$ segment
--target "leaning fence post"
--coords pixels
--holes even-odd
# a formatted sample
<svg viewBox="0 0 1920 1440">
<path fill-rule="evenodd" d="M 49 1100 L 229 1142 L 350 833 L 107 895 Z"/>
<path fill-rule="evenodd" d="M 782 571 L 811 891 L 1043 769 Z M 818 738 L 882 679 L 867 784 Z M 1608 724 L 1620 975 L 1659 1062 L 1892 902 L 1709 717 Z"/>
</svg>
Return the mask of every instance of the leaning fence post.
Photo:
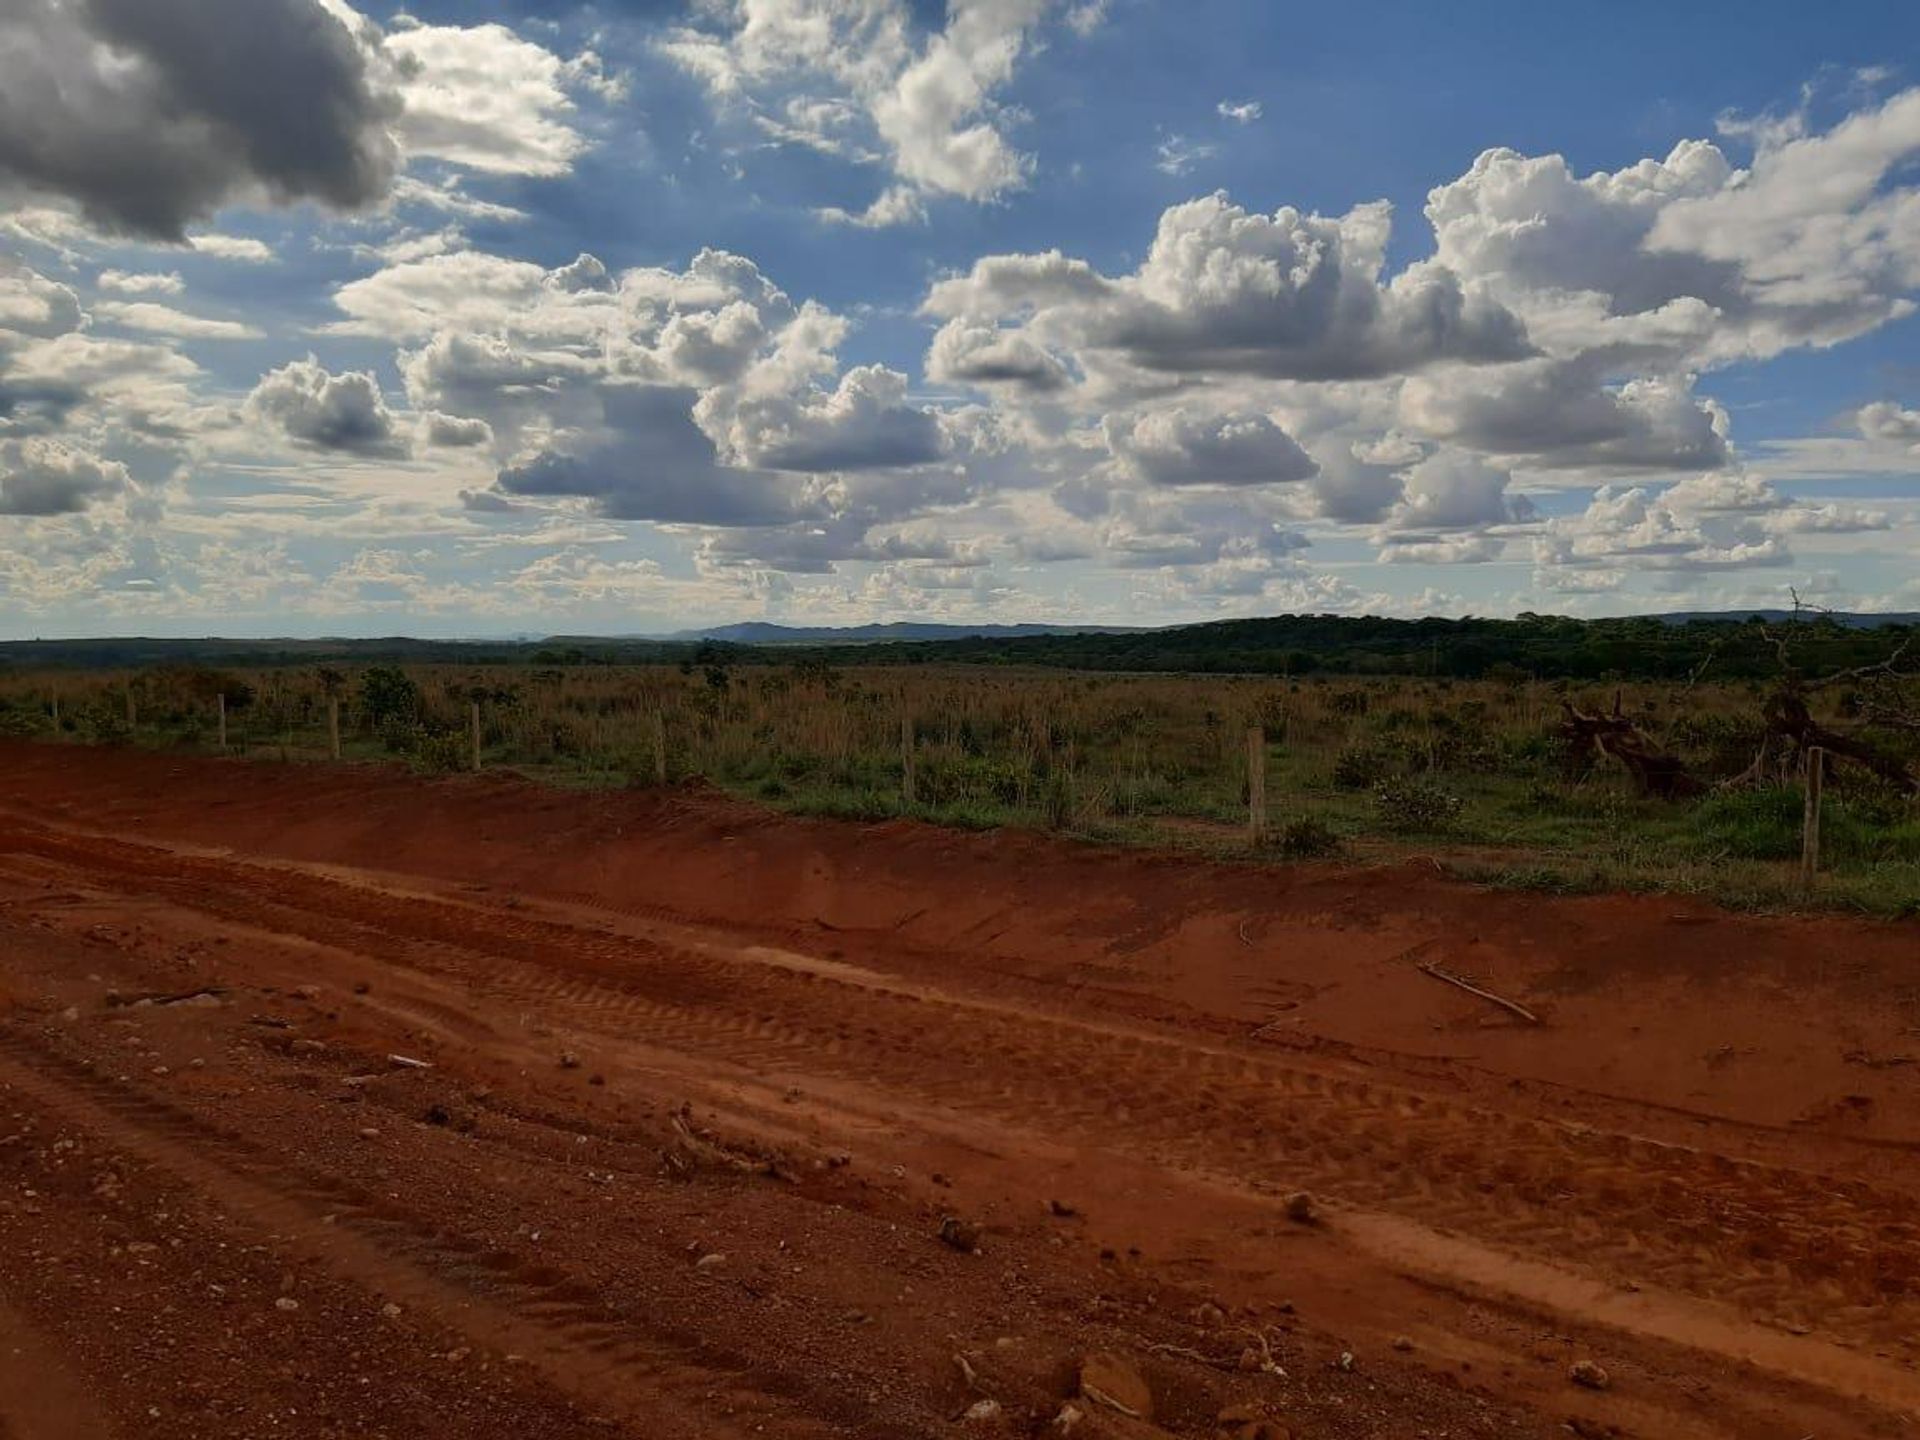
<svg viewBox="0 0 1920 1440">
<path fill-rule="evenodd" d="M 1257 725 L 1247 730 L 1247 771 L 1250 839 L 1257 845 L 1265 838 L 1267 826 L 1266 767 L 1266 745 L 1264 727 Z"/>
<path fill-rule="evenodd" d="M 666 724 L 664 709 L 655 709 L 653 716 L 654 774 L 656 785 L 664 787 L 668 782 L 668 758 Z"/>
<path fill-rule="evenodd" d="M 217 695 L 218 748 L 223 752 L 228 748 L 228 742 L 227 706 L 224 691 L 219 691 Z"/>
<path fill-rule="evenodd" d="M 471 734 L 472 768 L 476 773 L 482 769 L 481 747 L 482 743 L 481 710 L 480 702 L 475 698 L 471 703 Z"/>
<path fill-rule="evenodd" d="M 335 696 L 330 696 L 328 703 L 328 726 L 330 757 L 337 762 L 342 756 L 339 722 L 339 699 Z"/>
<path fill-rule="evenodd" d="M 1811 746 L 1806 756 L 1805 797 L 1801 867 L 1801 883 L 1803 890 L 1810 892 L 1814 886 L 1819 863 L 1822 797 L 1825 749 Z"/>
</svg>

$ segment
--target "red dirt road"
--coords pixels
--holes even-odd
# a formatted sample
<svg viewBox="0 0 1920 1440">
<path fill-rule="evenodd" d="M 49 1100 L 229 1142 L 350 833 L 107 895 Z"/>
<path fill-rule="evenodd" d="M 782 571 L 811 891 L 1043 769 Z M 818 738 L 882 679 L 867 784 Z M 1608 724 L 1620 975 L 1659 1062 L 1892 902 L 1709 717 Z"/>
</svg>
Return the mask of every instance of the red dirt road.
<svg viewBox="0 0 1920 1440">
<path fill-rule="evenodd" d="M 794 821 L 697 793 L 572 796 L 497 777 L 428 782 L 367 768 L 310 768 L 0 744 L 0 1437 L 1186 1435 L 1411 1436 L 1906 1437 L 1920 1412 L 1920 928 L 1728 915 L 1688 900 L 1486 894 L 1411 868 L 1267 870 L 1073 847 L 1034 837 Z M 1151 1391 L 1150 1419 L 1076 1396 L 1082 1357 L 1114 1354 Z M 1421 971 L 1436 963 L 1538 1013 L 1536 1026 Z M 1604 1368 L 1603 1390 L 1572 1382 L 1577 1360 Z M 1316 1197 L 1312 1223 L 1288 1218 L 1293 1191 Z"/>
</svg>

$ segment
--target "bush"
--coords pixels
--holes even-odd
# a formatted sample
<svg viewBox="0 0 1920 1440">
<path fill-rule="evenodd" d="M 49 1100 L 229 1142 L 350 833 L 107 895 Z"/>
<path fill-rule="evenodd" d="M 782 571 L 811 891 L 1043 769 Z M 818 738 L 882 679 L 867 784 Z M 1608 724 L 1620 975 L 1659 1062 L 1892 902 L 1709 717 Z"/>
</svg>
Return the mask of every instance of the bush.
<svg viewBox="0 0 1920 1440">
<path fill-rule="evenodd" d="M 408 755 L 409 763 L 418 771 L 429 774 L 451 774 L 469 769 L 471 761 L 470 742 L 467 736 L 451 731 L 420 731 Z"/>
<path fill-rule="evenodd" d="M 413 680 L 400 668 L 375 666 L 366 670 L 361 678 L 360 691 L 361 707 L 370 724 L 379 728 L 390 721 L 410 722 L 417 717 L 419 705 L 419 691 Z"/>
<path fill-rule="evenodd" d="M 938 806 L 975 801 L 985 801 L 1008 806 L 1017 802 L 1021 788 L 1020 778 L 1011 761 L 961 755 L 952 757 L 923 756 L 916 769 L 916 793 L 923 804 Z"/>
<path fill-rule="evenodd" d="M 1291 859 L 1321 858 L 1338 852 L 1342 845 L 1341 837 L 1321 820 L 1309 816 L 1290 821 L 1280 828 L 1274 839 L 1275 846 L 1282 855 Z"/>
<path fill-rule="evenodd" d="M 381 729 L 381 739 L 389 752 L 404 757 L 412 768 L 420 773 L 439 774 L 455 773 L 469 768 L 471 761 L 470 739 L 463 732 L 431 729 L 418 723 L 389 720 Z"/>
<path fill-rule="evenodd" d="M 1378 746 L 1356 744 L 1347 746 L 1340 751 L 1332 766 L 1331 777 L 1335 788 L 1355 791 L 1374 789 L 1385 781 L 1393 767 L 1391 757 Z"/>
<path fill-rule="evenodd" d="M 99 702 L 84 707 L 76 718 L 75 729 L 81 737 L 93 743 L 114 744 L 124 743 L 132 739 L 133 731 L 120 708 L 107 702 Z"/>
<path fill-rule="evenodd" d="M 1440 832 L 1451 828 L 1457 821 L 1464 807 L 1462 798 L 1425 780 L 1410 778 L 1384 782 L 1377 786 L 1374 795 L 1377 815 L 1383 827 L 1395 832 Z"/>
</svg>

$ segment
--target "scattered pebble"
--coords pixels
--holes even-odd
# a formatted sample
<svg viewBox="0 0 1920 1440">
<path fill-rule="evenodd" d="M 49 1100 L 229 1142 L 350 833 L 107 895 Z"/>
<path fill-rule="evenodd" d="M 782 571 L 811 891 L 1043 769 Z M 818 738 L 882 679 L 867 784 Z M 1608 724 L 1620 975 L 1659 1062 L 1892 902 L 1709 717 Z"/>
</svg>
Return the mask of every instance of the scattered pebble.
<svg viewBox="0 0 1920 1440">
<path fill-rule="evenodd" d="M 1093 1404 L 1109 1408 L 1135 1419 L 1149 1419 L 1153 1412 L 1153 1396 L 1148 1382 L 1131 1362 L 1110 1352 L 1102 1352 L 1087 1356 L 1080 1367 L 1079 1390 L 1082 1398 Z"/>
<path fill-rule="evenodd" d="M 980 1235 L 978 1227 L 955 1216 L 946 1216 L 941 1221 L 938 1233 L 939 1239 L 950 1247 L 963 1253 L 974 1253 L 979 1249 Z"/>
</svg>

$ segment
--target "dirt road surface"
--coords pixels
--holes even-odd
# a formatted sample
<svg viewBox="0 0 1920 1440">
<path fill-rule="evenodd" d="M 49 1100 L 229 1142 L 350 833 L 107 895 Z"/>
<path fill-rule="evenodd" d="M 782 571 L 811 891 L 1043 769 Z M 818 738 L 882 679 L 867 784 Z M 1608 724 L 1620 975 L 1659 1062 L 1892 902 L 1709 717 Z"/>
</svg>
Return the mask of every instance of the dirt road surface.
<svg viewBox="0 0 1920 1440">
<path fill-rule="evenodd" d="M 424 781 L 369 767 L 310 767 L 0 744 L 0 1437 L 826 1437 L 830 1436 L 1761 1437 L 1913 1436 L 1920 1401 L 1920 928 L 1830 919 L 1743 917 L 1669 897 L 1546 898 L 1453 885 L 1424 867 L 1260 869 L 1063 845 L 1039 837 L 796 821 L 695 791 L 568 795 L 500 776 Z M 1527 1008 L 1539 1024 L 1432 974 L 1434 967 Z"/>
</svg>

